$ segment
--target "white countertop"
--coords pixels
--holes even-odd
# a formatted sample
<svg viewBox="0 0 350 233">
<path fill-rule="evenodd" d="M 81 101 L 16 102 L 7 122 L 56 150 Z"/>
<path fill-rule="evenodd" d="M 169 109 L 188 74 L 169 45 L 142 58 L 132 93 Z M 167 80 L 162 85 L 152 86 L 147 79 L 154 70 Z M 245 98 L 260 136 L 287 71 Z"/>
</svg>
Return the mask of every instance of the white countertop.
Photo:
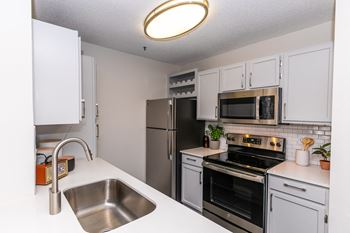
<svg viewBox="0 0 350 233">
<path fill-rule="evenodd" d="M 320 166 L 314 165 L 312 165 L 305 167 L 297 165 L 294 161 L 286 161 L 268 170 L 268 173 L 274 175 L 287 178 L 296 180 L 324 187 L 329 188 L 330 176 L 330 172 L 325 170 L 321 170 Z"/>
<path fill-rule="evenodd" d="M 210 148 L 199 147 L 197 148 L 189 149 L 180 151 L 181 153 L 190 155 L 198 157 L 205 157 L 207 156 L 216 154 L 225 152 L 226 150 L 219 149 L 217 150 L 210 149 Z"/>
<path fill-rule="evenodd" d="M 114 178 L 119 179 L 124 182 L 149 199 L 156 203 L 156 209 L 149 214 L 132 222 L 115 229 L 110 232 L 147 233 L 206 233 L 230 233 L 228 231 L 181 204 L 177 202 L 135 178 L 101 159 L 98 158 L 93 161 L 89 162 L 85 160 L 76 160 L 76 169 L 66 177 L 59 181 L 59 188 L 63 191 L 69 188 L 98 181 L 109 178 Z M 48 190 L 49 186 L 39 186 L 35 196 L 23 199 L 5 200 L 0 200 L 0 232 L 55 232 L 59 233 L 78 232 L 84 232 L 62 192 L 62 212 L 53 216 L 49 215 L 48 197 Z"/>
</svg>

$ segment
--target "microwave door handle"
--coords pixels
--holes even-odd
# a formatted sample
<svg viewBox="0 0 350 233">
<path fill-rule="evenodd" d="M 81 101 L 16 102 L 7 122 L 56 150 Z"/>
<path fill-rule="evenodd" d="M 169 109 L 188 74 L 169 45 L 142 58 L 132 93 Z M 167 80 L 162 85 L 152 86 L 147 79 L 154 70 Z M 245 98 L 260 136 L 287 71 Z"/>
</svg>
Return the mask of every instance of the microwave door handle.
<svg viewBox="0 0 350 233">
<path fill-rule="evenodd" d="M 258 183 L 264 183 L 264 177 L 262 176 L 257 175 L 239 171 L 239 170 L 234 169 L 225 167 L 211 163 L 207 162 L 203 162 L 203 167 L 216 171 L 222 173 L 232 176 L 247 180 L 252 181 Z"/>
<path fill-rule="evenodd" d="M 257 96 L 256 99 L 256 120 L 259 120 L 260 118 L 260 96 Z"/>
</svg>

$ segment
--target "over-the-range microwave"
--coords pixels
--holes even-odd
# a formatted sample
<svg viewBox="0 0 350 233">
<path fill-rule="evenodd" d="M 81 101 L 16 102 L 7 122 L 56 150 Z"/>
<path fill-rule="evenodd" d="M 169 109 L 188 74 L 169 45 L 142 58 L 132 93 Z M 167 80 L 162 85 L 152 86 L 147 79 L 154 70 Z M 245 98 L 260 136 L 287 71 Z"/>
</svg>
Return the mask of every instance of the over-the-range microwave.
<svg viewBox="0 0 350 233">
<path fill-rule="evenodd" d="M 281 106 L 281 88 L 270 88 L 232 92 L 219 94 L 219 120 L 225 123 L 249 124 L 268 125 L 276 125 L 280 123 L 281 118 L 280 114 Z"/>
</svg>

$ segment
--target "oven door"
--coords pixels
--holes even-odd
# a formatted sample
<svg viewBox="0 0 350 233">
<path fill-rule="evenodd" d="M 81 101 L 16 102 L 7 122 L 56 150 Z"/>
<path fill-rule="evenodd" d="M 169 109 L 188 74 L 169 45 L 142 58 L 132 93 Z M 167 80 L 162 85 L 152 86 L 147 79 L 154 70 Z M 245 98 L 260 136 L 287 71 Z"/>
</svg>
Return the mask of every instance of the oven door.
<svg viewBox="0 0 350 233">
<path fill-rule="evenodd" d="M 265 185 L 265 176 L 263 176 L 243 171 L 230 168 L 208 162 L 204 162 L 203 165 L 204 169 L 203 188 L 203 206 L 205 210 L 210 212 L 239 227 L 253 233 L 262 233 L 264 228 Z"/>
</svg>

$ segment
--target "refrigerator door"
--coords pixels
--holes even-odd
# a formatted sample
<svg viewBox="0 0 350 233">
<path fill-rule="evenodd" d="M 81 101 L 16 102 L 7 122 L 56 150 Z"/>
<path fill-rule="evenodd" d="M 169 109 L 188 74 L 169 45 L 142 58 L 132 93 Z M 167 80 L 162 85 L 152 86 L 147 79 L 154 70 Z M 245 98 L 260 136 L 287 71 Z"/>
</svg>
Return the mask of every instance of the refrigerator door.
<svg viewBox="0 0 350 233">
<path fill-rule="evenodd" d="M 167 99 L 147 100 L 146 105 L 147 106 L 146 113 L 146 127 L 148 128 L 169 129 L 175 129 L 174 110 L 174 108 L 175 100 L 171 98 L 165 98 Z"/>
<path fill-rule="evenodd" d="M 161 192 L 171 197 L 175 198 L 176 178 L 176 162 L 174 154 L 175 141 L 175 131 L 171 131 L 162 129 L 147 128 L 146 133 L 146 183 Z"/>
</svg>

